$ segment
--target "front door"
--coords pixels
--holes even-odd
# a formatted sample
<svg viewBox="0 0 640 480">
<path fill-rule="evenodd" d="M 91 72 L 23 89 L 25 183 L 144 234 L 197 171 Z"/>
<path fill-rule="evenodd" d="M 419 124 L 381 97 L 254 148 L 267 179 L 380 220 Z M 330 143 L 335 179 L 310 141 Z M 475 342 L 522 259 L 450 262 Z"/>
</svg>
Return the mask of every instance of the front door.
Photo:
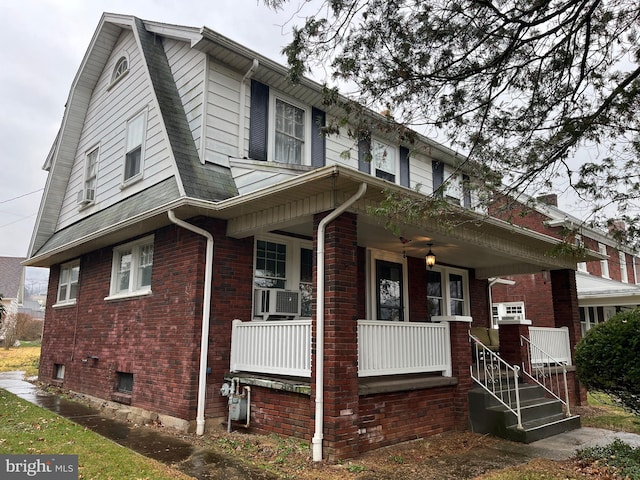
<svg viewBox="0 0 640 480">
<path fill-rule="evenodd" d="M 404 319 L 403 290 L 403 275 L 402 264 L 378 259 L 376 261 L 376 294 L 377 298 L 376 303 L 378 320 L 401 321 Z"/>
</svg>

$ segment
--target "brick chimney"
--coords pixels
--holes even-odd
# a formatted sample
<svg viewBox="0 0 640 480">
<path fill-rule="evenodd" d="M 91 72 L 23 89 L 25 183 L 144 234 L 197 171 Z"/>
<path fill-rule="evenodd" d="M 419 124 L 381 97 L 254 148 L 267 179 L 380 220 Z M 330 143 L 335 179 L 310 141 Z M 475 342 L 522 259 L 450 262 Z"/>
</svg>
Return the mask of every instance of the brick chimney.
<svg viewBox="0 0 640 480">
<path fill-rule="evenodd" d="M 549 193 L 547 194 L 543 194 L 537 197 L 537 201 L 544 204 L 556 207 L 558 206 L 558 203 L 557 194 Z"/>
</svg>

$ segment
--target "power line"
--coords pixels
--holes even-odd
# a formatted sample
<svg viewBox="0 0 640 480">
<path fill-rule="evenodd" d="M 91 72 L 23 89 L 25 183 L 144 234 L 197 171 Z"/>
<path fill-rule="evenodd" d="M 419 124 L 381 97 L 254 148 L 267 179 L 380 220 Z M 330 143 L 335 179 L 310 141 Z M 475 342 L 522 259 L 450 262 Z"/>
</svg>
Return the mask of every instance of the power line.
<svg viewBox="0 0 640 480">
<path fill-rule="evenodd" d="M 2 201 L 0 201 L 0 204 L 8 203 L 8 202 L 25 197 L 25 196 L 32 195 L 32 194 L 40 192 L 44 190 L 44 188 L 40 188 L 40 189 L 27 193 L 23 194 L 19 196 Z"/>
<path fill-rule="evenodd" d="M 0 228 L 3 228 L 28 219 L 32 218 L 36 216 L 36 214 L 31 214 L 33 215 L 26 216 L 12 222 L 2 225 L 0 225 Z"/>
</svg>

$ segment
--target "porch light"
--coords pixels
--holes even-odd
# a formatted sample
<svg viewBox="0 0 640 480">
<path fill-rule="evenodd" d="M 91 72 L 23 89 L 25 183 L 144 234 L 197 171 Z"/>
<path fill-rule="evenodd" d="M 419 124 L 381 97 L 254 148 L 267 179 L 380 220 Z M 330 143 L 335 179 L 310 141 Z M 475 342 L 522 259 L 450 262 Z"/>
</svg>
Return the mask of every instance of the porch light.
<svg viewBox="0 0 640 480">
<path fill-rule="evenodd" d="M 431 251 L 432 244 L 428 244 L 429 246 L 429 250 L 425 258 L 426 259 L 426 263 L 429 268 L 431 268 L 435 265 L 436 261 L 436 255 Z"/>
</svg>

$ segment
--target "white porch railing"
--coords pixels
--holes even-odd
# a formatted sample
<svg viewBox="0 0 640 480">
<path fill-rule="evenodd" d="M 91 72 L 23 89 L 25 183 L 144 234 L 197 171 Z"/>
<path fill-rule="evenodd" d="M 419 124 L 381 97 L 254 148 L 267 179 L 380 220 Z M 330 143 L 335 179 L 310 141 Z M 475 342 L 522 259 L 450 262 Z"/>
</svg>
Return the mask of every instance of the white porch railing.
<svg viewBox="0 0 640 480">
<path fill-rule="evenodd" d="M 439 323 L 395 322 L 368 320 L 358 320 L 358 354 L 359 372 L 360 377 L 413 373 L 436 372 L 442 372 L 444 376 L 452 376 L 449 326 L 448 322 Z"/>
<path fill-rule="evenodd" d="M 521 345 L 525 347 L 527 351 L 526 361 L 523 364 L 522 373 L 540 386 L 553 397 L 557 399 L 564 405 L 566 417 L 571 416 L 567 376 L 567 362 L 551 356 L 538 345 L 528 338 L 521 336 Z"/>
<path fill-rule="evenodd" d="M 360 377 L 415 373 L 440 372 L 445 376 L 452 376 L 449 322 L 437 323 L 395 322 L 360 320 L 358 324 L 358 360 Z M 242 322 L 238 320 L 233 320 L 230 370 L 234 372 L 241 371 L 305 377 L 311 377 L 311 319 L 288 321 L 256 321 Z"/>
<path fill-rule="evenodd" d="M 517 429 L 523 430 L 522 421 L 519 385 L 519 367 L 510 365 L 488 348 L 476 337 L 469 333 L 470 340 L 472 344 L 473 354 L 474 361 L 470 367 L 471 378 L 516 416 L 517 423 Z"/>
<path fill-rule="evenodd" d="M 566 365 L 571 365 L 571 352 L 570 347 L 569 332 L 567 327 L 557 328 L 529 327 L 529 335 L 532 346 L 530 352 L 532 364 L 545 364 L 550 356 L 559 363 L 563 363 Z"/>
<path fill-rule="evenodd" d="M 255 321 L 244 322 L 234 319 L 232 329 L 231 356 L 231 372 L 244 371 L 306 377 L 311 377 L 311 319 L 302 320 L 261 322 Z"/>
</svg>

